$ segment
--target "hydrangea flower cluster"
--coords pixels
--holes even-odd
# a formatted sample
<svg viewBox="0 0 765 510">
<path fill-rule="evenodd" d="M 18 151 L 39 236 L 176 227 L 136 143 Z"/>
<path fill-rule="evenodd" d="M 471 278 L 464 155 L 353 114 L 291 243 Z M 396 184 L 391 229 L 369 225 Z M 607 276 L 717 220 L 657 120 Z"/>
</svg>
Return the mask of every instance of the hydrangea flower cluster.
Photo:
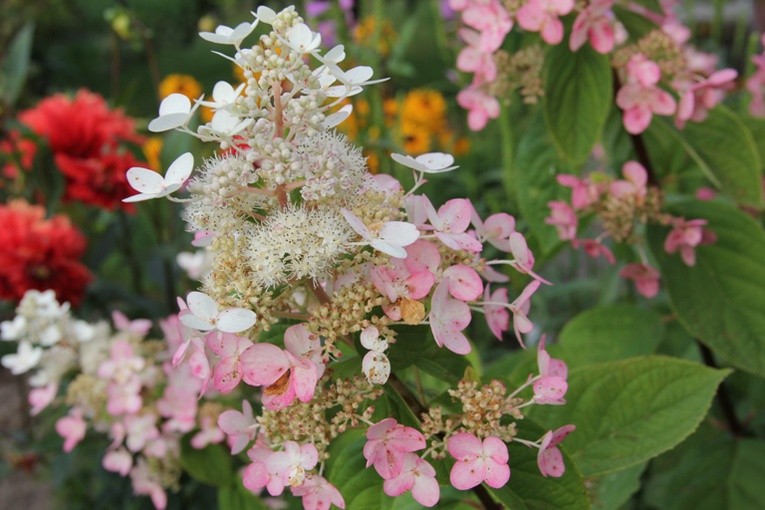
<svg viewBox="0 0 765 510">
<path fill-rule="evenodd" d="M 525 102 L 534 102 L 542 90 L 529 94 L 528 76 L 539 77 L 544 53 L 535 45 L 522 47 L 512 54 L 500 49 L 508 33 L 517 25 L 525 32 L 538 32 L 543 42 L 553 46 L 561 43 L 566 35 L 561 17 L 576 14 L 568 39 L 570 51 L 577 51 L 588 43 L 597 53 L 610 54 L 620 82 L 615 102 L 622 111 L 625 130 L 635 135 L 646 130 L 654 114 L 668 116 L 674 115 L 677 127 L 682 128 L 687 121 L 700 122 L 706 118 L 707 112 L 722 100 L 726 92 L 733 89 L 737 73 L 732 69 L 716 70 L 717 56 L 699 51 L 689 45 L 690 31 L 680 21 L 673 11 L 676 1 L 660 2 L 660 12 L 654 12 L 634 2 L 625 6 L 655 23 L 657 28 L 632 44 L 627 44 L 630 35 L 613 14 L 614 0 L 590 0 L 583 2 L 568 0 L 528 0 L 520 2 L 501 2 L 497 0 L 450 0 L 450 7 L 462 13 L 462 20 L 467 27 L 460 30 L 460 35 L 467 45 L 459 53 L 456 64 L 458 70 L 474 74 L 472 83 L 458 95 L 458 103 L 468 110 L 468 123 L 471 129 L 478 131 L 484 128 L 489 119 L 498 118 L 500 111 L 499 97 L 507 97 L 512 90 L 520 86 Z M 750 82 L 750 87 L 755 95 L 759 78 L 755 75 Z M 530 51 L 537 57 L 528 65 L 522 66 Z M 757 95 L 751 108 L 758 109 Z"/>
<path fill-rule="evenodd" d="M 659 292 L 659 272 L 649 264 L 641 239 L 646 224 L 655 223 L 672 227 L 664 243 L 664 250 L 670 254 L 679 253 L 684 263 L 689 266 L 695 265 L 695 247 L 713 243 L 716 237 L 713 232 L 705 228 L 706 220 L 698 219 L 688 220 L 661 212 L 662 196 L 659 188 L 648 185 L 648 175 L 646 169 L 637 161 L 628 161 L 622 168 L 623 179 L 615 179 L 601 172 L 594 172 L 583 178 L 567 174 L 557 175 L 557 183 L 572 189 L 570 202 L 558 201 L 548 202 L 552 214 L 545 219 L 546 223 L 555 227 L 561 240 L 570 242 L 574 248 L 582 247 L 587 254 L 596 258 L 602 256 L 613 265 L 616 261 L 614 255 L 602 241 L 610 237 L 617 243 L 627 243 L 635 246 L 642 262 L 627 265 L 619 272 L 622 277 L 633 280 L 639 293 L 646 297 L 653 297 Z M 577 236 L 579 217 L 596 214 L 604 231 L 593 239 L 584 239 Z"/>
<path fill-rule="evenodd" d="M 144 319 L 130 321 L 118 311 L 113 314 L 114 330 L 105 321 L 94 324 L 72 318 L 69 303 L 59 303 L 53 291 L 40 292 L 32 290 L 27 292 L 17 309 L 13 320 L 0 323 L 1 340 L 18 342 L 17 352 L 2 357 L 2 364 L 16 374 L 29 373 L 31 414 L 36 415 L 59 399 L 57 407 L 65 407 L 69 412 L 56 422 L 55 429 L 64 440 L 63 449 L 68 452 L 84 439 L 89 429 L 107 435 L 111 442 L 102 459 L 104 469 L 130 477 L 136 494 L 149 496 L 157 509 L 166 508 L 168 489 L 177 490 L 181 471 L 179 460 L 181 436 L 196 429 L 190 443 L 195 449 L 223 441 L 226 435 L 216 426 L 221 407 L 213 403 L 198 404 L 197 396 L 201 386 L 200 380 L 194 377 L 189 366 L 171 367 L 170 358 L 181 342 L 181 325 L 176 315 L 159 323 L 166 337 L 161 340 L 146 339 L 153 323 Z M 65 396 L 58 397 L 59 387 L 66 387 Z"/>
<path fill-rule="evenodd" d="M 464 332 L 476 313 L 483 313 L 492 331 L 500 340 L 512 326 L 519 340 L 535 327 L 528 317 L 531 295 L 546 281 L 534 272 L 534 258 L 512 216 L 498 213 L 482 220 L 468 199 L 453 199 L 437 207 L 417 191 L 430 176 L 456 169 L 452 155 L 431 152 L 415 158 L 394 153 L 393 160 L 412 170 L 415 185 L 407 192 L 394 177 L 370 174 L 360 150 L 333 129 L 352 113 L 344 101 L 372 83 L 373 69 L 363 66 L 342 70 L 343 46 L 320 52 L 321 35 L 313 32 L 290 6 L 279 13 L 260 6 L 253 21 L 200 34 L 206 41 L 234 47 L 234 57 L 226 57 L 242 69 L 247 82 L 235 89 L 223 81 L 215 86 L 211 102 L 170 95 L 148 128 L 159 132 L 175 129 L 218 144 L 221 151 L 195 168 L 190 154 L 180 156 L 163 179 L 136 167 L 127 174 L 137 192 L 129 201 L 164 197 L 185 203 L 185 219 L 198 245 L 207 245 L 212 261 L 200 289 L 182 299 L 179 321 L 189 329 L 172 362 L 187 365 L 201 392 L 242 393 L 242 410 L 226 410 L 217 421 L 235 454 L 246 450 L 251 462 L 244 471 L 243 483 L 250 491 L 281 495 L 287 487 L 310 510 L 344 505 L 342 494 L 322 475 L 329 442 L 349 428 L 368 428 L 364 455 L 385 481 L 385 493 L 395 496 L 410 490 L 419 502 L 430 507 L 439 500 L 439 487 L 426 457 L 454 457 L 453 485 L 464 490 L 483 482 L 498 488 L 509 481 L 507 443 L 515 439 L 514 421 L 523 417 L 523 409 L 534 404 L 562 404 L 567 387 L 564 364 L 539 351 L 540 373 L 511 393 L 498 380 L 485 385 L 467 379 L 452 393 L 463 409 L 455 414 L 436 406 L 422 408 L 420 430 L 398 423 L 393 417 L 372 420 L 384 384 L 398 381 L 390 356 L 405 329 L 423 325 L 437 346 L 461 356 L 473 350 Z M 560 476 L 563 468 L 553 452 L 562 435 L 526 444 L 540 449 L 542 474 Z M 494 287 L 509 280 L 501 266 L 532 280 L 512 302 L 506 288 Z M 211 121 L 194 128 L 189 124 L 198 105 L 208 105 L 215 111 Z M 351 377 L 334 375 L 339 359 L 359 362 L 357 374 Z M 244 38 L 265 25 L 266 31 L 252 47 L 243 47 Z M 263 412 L 256 417 L 249 399 L 259 389 Z M 172 194 L 185 188 L 186 199 Z M 508 254 L 495 259 L 489 253 Z"/>
</svg>

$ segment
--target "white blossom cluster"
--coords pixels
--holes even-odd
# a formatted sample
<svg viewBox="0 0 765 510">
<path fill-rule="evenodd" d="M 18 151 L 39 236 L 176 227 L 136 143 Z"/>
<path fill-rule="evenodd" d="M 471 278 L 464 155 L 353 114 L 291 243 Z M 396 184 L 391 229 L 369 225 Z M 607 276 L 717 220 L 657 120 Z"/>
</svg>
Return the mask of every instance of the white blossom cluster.
<svg viewBox="0 0 765 510">
<path fill-rule="evenodd" d="M 18 342 L 17 352 L 3 356 L 1 364 L 17 375 L 36 369 L 30 380 L 31 386 L 39 387 L 57 383 L 67 371 L 81 364 L 95 371 L 95 367 L 88 361 L 108 338 L 110 332 L 107 323 L 92 324 L 76 319 L 71 316 L 69 303 L 59 303 L 53 290 L 44 291 L 28 290 L 17 308 L 15 317 L 11 320 L 0 323 L 0 338 L 5 341 Z"/>
<path fill-rule="evenodd" d="M 342 213 L 366 201 L 364 194 L 371 191 L 384 195 L 368 172 L 363 154 L 333 128 L 351 114 L 351 105 L 341 106 L 345 99 L 360 92 L 372 76 L 372 68 L 361 66 L 343 72 L 338 65 L 346 57 L 342 45 L 320 54 L 320 36 L 305 25 L 292 6 L 277 13 L 266 7 L 259 7 L 252 22 L 200 34 L 206 41 L 235 47 L 234 57 L 218 54 L 240 66 L 246 82 L 236 87 L 221 81 L 214 88 L 211 101 L 199 99 L 194 103 L 176 93 L 163 100 L 158 117 L 148 125 L 152 131 L 176 129 L 219 144 L 220 152 L 202 163 L 193 176 L 186 168 L 161 182 L 136 168 L 130 184 L 141 193 L 128 200 L 142 200 L 166 195 L 181 188 L 180 178 L 187 179 L 188 198 L 171 200 L 186 202 L 184 217 L 190 230 L 210 237 L 223 236 L 246 240 L 244 258 L 255 286 L 270 288 L 293 281 L 326 277 L 355 243 L 358 233 Z M 198 105 L 210 107 L 214 112 L 211 120 L 193 130 L 190 125 Z M 245 38 L 263 24 L 272 28 L 249 47 L 241 47 Z"/>
</svg>

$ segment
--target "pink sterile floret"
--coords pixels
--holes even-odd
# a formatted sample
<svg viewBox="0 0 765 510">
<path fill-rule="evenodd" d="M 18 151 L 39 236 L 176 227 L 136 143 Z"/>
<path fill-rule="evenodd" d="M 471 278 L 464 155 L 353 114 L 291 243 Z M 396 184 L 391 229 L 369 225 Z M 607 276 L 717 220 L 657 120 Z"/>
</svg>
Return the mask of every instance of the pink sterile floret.
<svg viewBox="0 0 765 510">
<path fill-rule="evenodd" d="M 436 474 L 435 469 L 426 461 L 413 453 L 406 453 L 403 458 L 401 472 L 394 478 L 385 480 L 383 488 L 386 494 L 393 497 L 398 496 L 407 491 L 411 490 L 413 498 L 419 503 L 426 507 L 431 507 L 437 504 L 440 496 L 440 488 L 435 476 Z"/>
<path fill-rule="evenodd" d="M 559 17 L 569 13 L 574 7 L 574 0 L 529 0 L 517 11 L 517 19 L 519 24 L 524 30 L 540 32 L 542 39 L 549 44 L 556 45 L 562 41 L 564 29 Z"/>
<path fill-rule="evenodd" d="M 705 219 L 685 220 L 677 217 L 674 221 L 673 228 L 665 239 L 664 248 L 667 253 L 672 254 L 679 251 L 682 259 L 687 266 L 694 266 L 696 261 L 695 248 L 700 245 L 713 243 L 716 239 L 715 233 L 703 228 L 707 223 Z"/>
<path fill-rule="evenodd" d="M 582 10 L 574 22 L 569 42 L 569 46 L 572 51 L 576 51 L 583 46 L 588 39 L 592 47 L 601 54 L 607 54 L 611 52 L 615 42 L 614 19 L 612 8 L 614 0 L 593 0 L 588 7 Z"/>
<path fill-rule="evenodd" d="M 556 227 L 559 238 L 563 241 L 573 240 L 575 238 L 578 224 L 578 219 L 575 211 L 568 203 L 561 201 L 552 201 L 547 204 L 552 213 L 544 220 L 546 224 Z"/>
<path fill-rule="evenodd" d="M 566 436 L 575 430 L 575 425 L 566 425 L 554 431 L 549 431 L 543 436 L 537 458 L 538 467 L 543 476 L 561 477 L 565 471 L 562 453 L 557 447 Z"/>
<path fill-rule="evenodd" d="M 334 505 L 341 509 L 345 509 L 345 503 L 343 497 L 336 487 L 335 487 L 324 478 L 318 475 L 308 475 L 303 485 L 291 488 L 292 494 L 302 498 L 303 506 L 305 510 L 329 510 L 330 506 Z"/>
<path fill-rule="evenodd" d="M 366 433 L 367 441 L 363 449 L 363 454 L 367 461 L 366 467 L 373 465 L 380 476 L 387 480 L 395 478 L 402 472 L 405 454 L 425 448 L 426 443 L 423 435 L 415 429 L 398 423 L 394 418 L 386 418 L 371 426 Z"/>
<path fill-rule="evenodd" d="M 649 60 L 643 54 L 637 54 L 632 57 L 627 65 L 627 71 L 628 81 L 619 89 L 616 99 L 616 103 L 624 112 L 623 122 L 626 130 L 631 134 L 638 134 L 643 132 L 650 124 L 653 114 L 664 115 L 672 115 L 676 108 L 676 102 L 671 95 L 657 86 L 660 76 L 660 70 L 657 64 Z"/>
<path fill-rule="evenodd" d="M 72 451 L 77 444 L 84 438 L 87 429 L 87 425 L 85 421 L 82 417 L 82 413 L 80 409 L 75 406 L 68 415 L 57 420 L 55 427 L 56 431 L 64 440 L 63 450 L 66 452 Z"/>
<path fill-rule="evenodd" d="M 484 312 L 485 318 L 490 329 L 497 339 L 502 340 L 504 332 L 509 330 L 509 323 L 510 313 L 507 307 L 502 304 L 508 304 L 508 293 L 507 288 L 502 287 L 491 293 L 488 284 L 484 293 L 484 301 L 488 303 L 484 305 Z"/>
<path fill-rule="evenodd" d="M 265 386 L 263 397 L 263 405 L 270 409 L 278 409 L 288 406 L 296 397 L 305 402 L 311 401 L 318 378 L 316 365 L 309 360 L 297 358 L 290 353 L 270 344 L 255 344 L 244 353 L 243 360 L 245 366 L 243 378 L 245 382 L 254 386 Z"/>
<path fill-rule="evenodd" d="M 430 324 L 436 343 L 440 347 L 444 346 L 457 354 L 464 355 L 471 351 L 470 343 L 462 332 L 469 324 L 472 318 L 470 308 L 465 302 L 452 298 L 449 294 L 450 278 L 446 277 L 436 288 L 431 301 Z"/>
<path fill-rule="evenodd" d="M 235 410 L 228 410 L 221 413 L 218 418 L 218 426 L 228 437 L 228 442 L 231 449 L 231 454 L 235 455 L 243 451 L 250 442 L 254 440 L 257 433 L 257 421 L 254 419 L 252 407 L 248 401 L 242 400 L 242 412 Z"/>
<path fill-rule="evenodd" d="M 507 447 L 498 437 L 490 436 L 482 441 L 472 434 L 461 432 L 449 437 L 447 444 L 447 448 L 450 454 L 457 460 L 450 473 L 450 480 L 452 485 L 459 490 L 468 490 L 484 482 L 492 488 L 501 488 L 507 483 L 510 477 L 509 458 Z"/>
<path fill-rule="evenodd" d="M 660 276 L 657 270 L 647 264 L 639 263 L 632 263 L 624 267 L 618 274 L 623 278 L 633 280 L 637 290 L 640 294 L 647 298 L 652 298 L 658 294 L 660 285 Z"/>
</svg>

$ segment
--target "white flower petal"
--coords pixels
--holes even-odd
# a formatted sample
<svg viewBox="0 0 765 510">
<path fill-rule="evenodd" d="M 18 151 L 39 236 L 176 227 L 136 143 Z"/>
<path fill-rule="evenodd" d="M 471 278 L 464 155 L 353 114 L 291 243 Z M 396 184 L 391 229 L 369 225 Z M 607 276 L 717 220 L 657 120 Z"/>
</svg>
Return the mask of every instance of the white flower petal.
<svg viewBox="0 0 765 510">
<path fill-rule="evenodd" d="M 129 183 L 135 190 L 145 194 L 156 194 L 161 193 L 164 189 L 164 179 L 160 174 L 152 170 L 140 167 L 132 167 L 127 172 L 127 178 Z"/>
<path fill-rule="evenodd" d="M 420 233 L 416 226 L 410 223 L 398 221 L 391 221 L 383 224 L 379 233 L 379 239 L 392 244 L 400 246 L 407 246 L 415 242 L 419 237 Z"/>
<path fill-rule="evenodd" d="M 192 329 L 200 331 L 212 331 L 216 327 L 210 322 L 196 316 L 192 314 L 186 314 L 184 315 L 180 315 L 179 319 L 182 324 Z"/>
<path fill-rule="evenodd" d="M 187 304 L 188 308 L 193 315 L 211 324 L 218 316 L 218 306 L 215 300 L 202 292 L 192 291 L 187 295 Z"/>
<path fill-rule="evenodd" d="M 276 12 L 268 7 L 264 6 L 259 6 L 257 11 L 252 13 L 254 15 L 263 23 L 272 24 L 276 19 Z"/>
<path fill-rule="evenodd" d="M 217 321 L 217 329 L 222 332 L 227 333 L 237 333 L 242 332 L 252 327 L 256 323 L 257 315 L 251 310 L 240 308 L 233 308 L 221 312 Z"/>
<path fill-rule="evenodd" d="M 175 186 L 180 187 L 189 177 L 193 169 L 194 161 L 194 157 L 190 152 L 186 152 L 174 160 L 167 171 L 164 179 L 166 187 Z"/>
</svg>

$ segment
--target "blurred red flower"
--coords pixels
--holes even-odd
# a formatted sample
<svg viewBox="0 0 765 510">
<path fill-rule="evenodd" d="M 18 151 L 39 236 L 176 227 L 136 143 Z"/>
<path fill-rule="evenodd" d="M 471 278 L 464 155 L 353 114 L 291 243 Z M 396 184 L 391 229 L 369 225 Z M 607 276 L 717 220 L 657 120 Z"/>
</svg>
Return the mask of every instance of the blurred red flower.
<svg viewBox="0 0 765 510">
<path fill-rule="evenodd" d="M 128 184 L 125 173 L 132 166 L 146 166 L 138 160 L 125 148 L 125 143 L 140 144 L 144 139 L 135 132 L 134 121 L 118 109 L 111 110 L 101 95 L 82 89 L 72 99 L 60 93 L 42 100 L 33 108 L 21 112 L 17 118 L 36 134 L 47 141 L 57 166 L 66 179 L 65 201 L 77 201 L 112 210 L 121 207 L 131 211 L 133 207 L 120 201 L 134 192 Z M 26 153 L 30 148 L 19 147 Z"/>
<path fill-rule="evenodd" d="M 77 305 L 83 297 L 86 285 L 92 280 L 91 272 L 78 260 L 83 254 L 86 247 L 85 237 L 74 227 L 66 216 L 58 215 L 46 219 L 43 207 L 31 205 L 21 200 L 15 200 L 0 206 L 0 223 L 3 227 L 0 231 L 0 299 L 9 299 L 19 302 L 27 290 L 32 289 L 42 290 L 53 289 L 60 300 Z"/>
</svg>

